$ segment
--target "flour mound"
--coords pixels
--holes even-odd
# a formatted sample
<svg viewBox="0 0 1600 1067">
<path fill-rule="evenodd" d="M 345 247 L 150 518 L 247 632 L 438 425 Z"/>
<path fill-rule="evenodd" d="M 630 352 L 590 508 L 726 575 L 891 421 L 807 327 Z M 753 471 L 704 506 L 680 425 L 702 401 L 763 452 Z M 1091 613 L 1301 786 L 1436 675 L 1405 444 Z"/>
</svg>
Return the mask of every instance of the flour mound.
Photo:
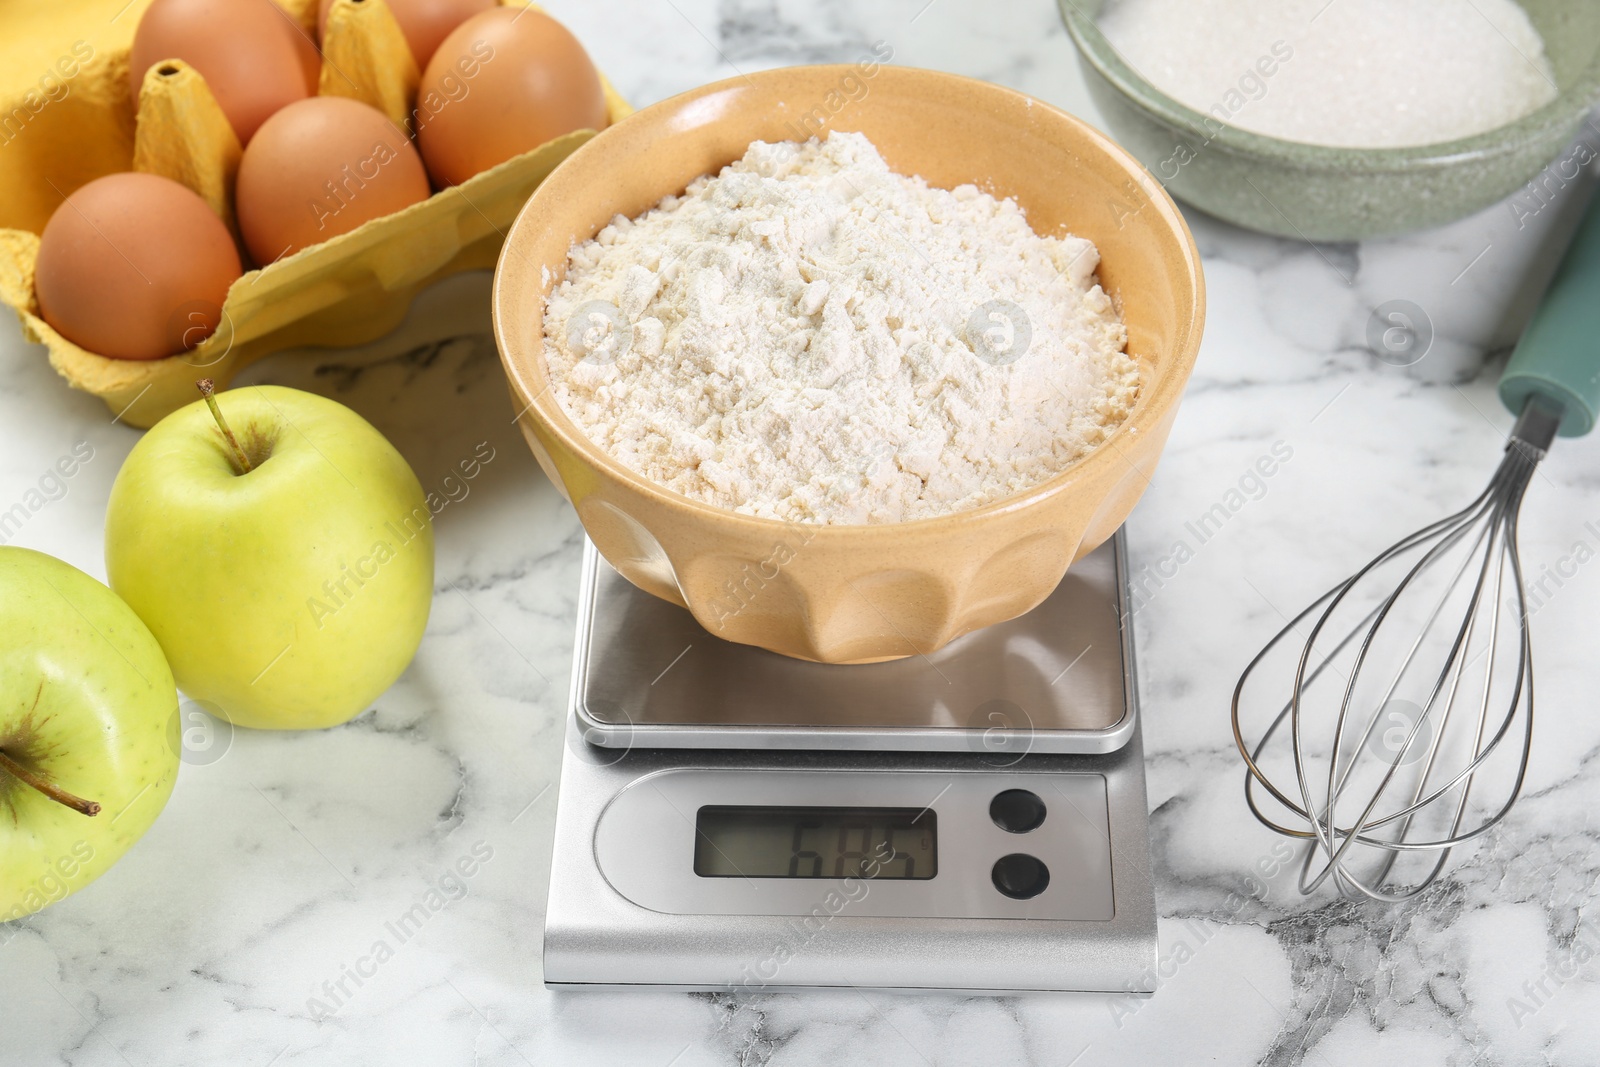
<svg viewBox="0 0 1600 1067">
<path fill-rule="evenodd" d="M 824 142 L 752 144 L 743 158 L 632 221 L 618 216 L 592 240 L 572 248 L 565 278 L 549 296 L 544 324 L 554 394 L 564 410 L 598 446 L 632 470 L 673 491 L 725 509 L 789 522 L 859 524 L 919 520 L 981 505 L 1041 484 L 1096 447 L 1126 416 L 1138 392 L 1138 366 L 1124 351 L 1127 332 L 1095 277 L 1099 253 L 1088 240 L 1036 236 L 1018 206 L 967 185 L 948 192 L 892 172 L 863 134 L 833 133 Z"/>
</svg>

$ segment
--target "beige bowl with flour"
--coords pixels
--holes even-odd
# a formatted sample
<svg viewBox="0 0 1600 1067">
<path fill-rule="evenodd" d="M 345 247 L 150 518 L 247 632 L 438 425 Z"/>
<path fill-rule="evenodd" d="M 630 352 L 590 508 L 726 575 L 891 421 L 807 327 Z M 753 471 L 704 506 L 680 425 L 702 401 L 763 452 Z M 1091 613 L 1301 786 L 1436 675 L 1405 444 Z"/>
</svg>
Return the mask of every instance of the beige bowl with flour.
<svg viewBox="0 0 1600 1067">
<path fill-rule="evenodd" d="M 1015 617 L 1037 606 L 1056 586 L 1070 564 L 1106 540 L 1128 516 L 1154 471 L 1199 347 L 1204 319 L 1204 285 L 1198 253 L 1178 209 L 1140 164 L 1103 135 L 1057 109 L 1010 90 L 948 74 L 878 65 L 790 67 L 706 86 L 639 111 L 580 148 L 539 187 L 515 221 L 500 257 L 494 285 L 494 327 L 523 432 L 545 473 L 572 502 L 587 532 L 607 560 L 636 586 L 689 609 L 710 634 L 791 656 L 829 663 L 863 663 L 929 653 L 967 632 Z M 592 237 L 616 214 L 633 217 L 743 155 L 752 140 L 781 141 L 837 130 L 863 133 L 893 169 L 946 189 L 969 183 L 1020 203 L 1037 233 L 1073 233 L 1093 241 L 1101 252 L 1100 282 L 1116 302 L 1141 372 L 1140 395 L 1129 417 L 1105 443 L 1049 480 L 1024 493 L 937 518 L 878 525 L 791 525 L 716 508 L 658 486 L 607 455 L 565 413 L 550 390 L 542 327 L 546 294 L 563 278 L 569 247 Z"/>
</svg>

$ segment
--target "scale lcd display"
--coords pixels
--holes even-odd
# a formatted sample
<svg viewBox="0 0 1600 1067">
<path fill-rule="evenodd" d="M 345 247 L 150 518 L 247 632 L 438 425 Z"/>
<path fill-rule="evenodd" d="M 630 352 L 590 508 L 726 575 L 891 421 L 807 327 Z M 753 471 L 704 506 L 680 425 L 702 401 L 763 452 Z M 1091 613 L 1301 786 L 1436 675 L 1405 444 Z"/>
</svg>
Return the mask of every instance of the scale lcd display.
<svg viewBox="0 0 1600 1067">
<path fill-rule="evenodd" d="M 937 871 L 937 829 L 935 812 L 923 808 L 773 807 L 761 806 L 705 806 L 698 810 L 694 873 L 703 877 L 783 878 L 862 878 L 904 880 L 932 879 Z"/>
</svg>

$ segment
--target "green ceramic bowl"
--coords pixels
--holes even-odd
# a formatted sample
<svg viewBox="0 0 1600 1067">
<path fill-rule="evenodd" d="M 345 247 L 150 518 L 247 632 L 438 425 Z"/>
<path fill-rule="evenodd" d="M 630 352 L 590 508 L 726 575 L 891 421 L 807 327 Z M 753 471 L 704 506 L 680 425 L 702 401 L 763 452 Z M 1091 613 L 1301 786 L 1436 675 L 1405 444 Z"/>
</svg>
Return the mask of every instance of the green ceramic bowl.
<svg viewBox="0 0 1600 1067">
<path fill-rule="evenodd" d="M 1231 222 L 1259 231 L 1314 240 L 1348 240 L 1387 235 L 1443 224 L 1474 213 L 1510 195 L 1552 164 L 1549 185 L 1569 182 L 1600 147 L 1600 131 L 1571 159 L 1561 158 L 1600 94 L 1600 3 L 1595 0 L 1521 0 L 1545 44 L 1560 91 L 1553 102 L 1515 122 L 1469 138 L 1412 148 L 1352 149 L 1297 143 L 1223 126 L 1161 92 L 1127 64 L 1104 37 L 1095 21 L 1107 0 L 1057 0 L 1066 26 L 1080 53 L 1085 82 L 1113 135 L 1151 170 L 1174 197 Z M 1531 192 L 1525 210 L 1535 211 L 1541 203 Z"/>
</svg>

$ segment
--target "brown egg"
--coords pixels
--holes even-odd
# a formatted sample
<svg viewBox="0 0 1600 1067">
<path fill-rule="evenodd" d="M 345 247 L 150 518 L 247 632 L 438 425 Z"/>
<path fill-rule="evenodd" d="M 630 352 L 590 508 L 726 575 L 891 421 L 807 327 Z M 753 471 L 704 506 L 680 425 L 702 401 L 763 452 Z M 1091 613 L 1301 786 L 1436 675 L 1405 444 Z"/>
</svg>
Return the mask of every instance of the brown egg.
<svg viewBox="0 0 1600 1067">
<path fill-rule="evenodd" d="M 290 29 L 297 59 L 301 68 L 303 82 L 306 88 L 306 96 L 311 97 L 318 95 L 322 65 L 322 57 L 318 46 L 298 23 L 291 20 Z"/>
<path fill-rule="evenodd" d="M 91 352 L 115 358 L 141 360 L 160 358 L 193 348 L 216 329 L 230 284 L 242 274 L 238 252 L 226 227 L 201 197 L 179 183 L 160 176 L 130 172 L 108 175 L 80 187 L 57 208 L 42 233 L 35 271 L 35 288 L 42 318 L 64 337 Z"/>
<path fill-rule="evenodd" d="M 139 23 L 130 54 L 130 78 L 135 99 L 149 66 L 167 59 L 181 59 L 196 69 L 203 77 L 242 143 L 246 145 L 263 122 L 284 105 L 316 94 L 321 62 L 314 43 L 294 19 L 270 0 L 153 0 Z"/>
<path fill-rule="evenodd" d="M 245 150 L 238 171 L 235 198 L 238 221 L 249 253 L 262 266 L 427 198 L 431 193 L 422 162 L 408 138 L 384 114 L 367 105 L 342 97 L 316 97 L 291 104 L 269 118 Z"/>
<path fill-rule="evenodd" d="M 450 32 L 467 19 L 496 6 L 496 0 L 386 0 L 406 40 L 419 69 L 424 69 L 437 48 Z M 321 0 L 318 19 L 319 38 L 324 33 L 329 13 L 334 0 Z"/>
<path fill-rule="evenodd" d="M 440 187 L 458 184 L 478 173 L 574 130 L 605 126 L 605 100 L 597 72 L 579 41 L 558 22 L 534 10 L 500 7 L 472 18 L 455 29 L 437 49 L 421 80 L 415 114 L 418 145 L 431 177 Z"/>
</svg>

